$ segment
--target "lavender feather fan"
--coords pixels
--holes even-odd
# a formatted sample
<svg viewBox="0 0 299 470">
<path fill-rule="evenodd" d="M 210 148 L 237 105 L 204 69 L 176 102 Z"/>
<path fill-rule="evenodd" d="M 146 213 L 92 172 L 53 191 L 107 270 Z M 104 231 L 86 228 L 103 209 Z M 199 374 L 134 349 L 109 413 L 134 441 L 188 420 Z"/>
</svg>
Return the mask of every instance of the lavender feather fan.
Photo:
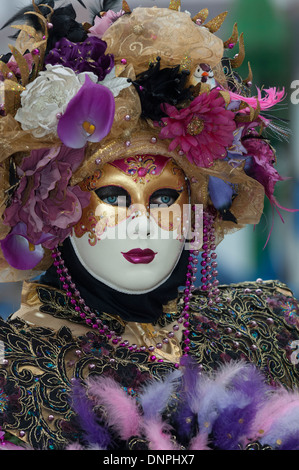
<svg viewBox="0 0 299 470">
<path fill-rule="evenodd" d="M 272 387 L 266 383 L 265 377 L 255 366 L 242 361 L 223 365 L 211 373 L 204 372 L 188 359 L 182 365 L 182 369 L 169 373 L 163 380 L 154 380 L 141 387 L 136 404 L 133 397 L 126 396 L 119 384 L 99 376 L 94 383 L 88 382 L 87 387 L 92 399 L 96 398 L 96 404 L 105 407 L 107 415 L 106 428 L 102 427 L 93 414 L 94 401 L 89 401 L 82 384 L 76 384 L 73 391 L 73 409 L 76 413 L 89 448 L 99 446 L 103 449 L 113 445 L 108 433 L 112 432 L 123 442 L 134 436 L 146 441 L 150 450 L 178 450 L 182 445 L 188 450 L 241 450 L 256 440 L 261 446 L 291 450 L 299 450 L 299 392 Z"/>
</svg>

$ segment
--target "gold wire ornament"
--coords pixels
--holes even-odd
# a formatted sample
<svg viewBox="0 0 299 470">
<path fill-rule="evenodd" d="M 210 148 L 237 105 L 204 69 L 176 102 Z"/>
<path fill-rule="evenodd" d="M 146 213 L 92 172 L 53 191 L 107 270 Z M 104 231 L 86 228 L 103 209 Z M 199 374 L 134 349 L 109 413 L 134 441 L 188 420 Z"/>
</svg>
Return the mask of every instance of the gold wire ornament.
<svg viewBox="0 0 299 470">
<path fill-rule="evenodd" d="M 201 24 L 203 24 L 205 22 L 209 15 L 209 10 L 207 8 L 200 10 L 192 19 L 192 21 L 196 23 L 199 22 Z"/>
<path fill-rule="evenodd" d="M 42 15 L 34 0 L 32 0 L 34 11 L 26 12 L 25 15 L 33 15 L 37 17 L 42 27 L 42 36 L 32 27 L 28 25 L 12 25 L 12 27 L 21 31 L 23 35 L 27 35 L 28 39 L 26 43 L 26 48 L 30 46 L 30 50 L 34 65 L 31 75 L 27 62 L 23 55 L 25 51 L 20 48 L 18 40 L 16 42 L 16 46 L 8 45 L 20 70 L 22 86 L 26 86 L 29 82 L 34 80 L 37 76 L 43 63 L 47 46 L 48 32 L 48 24 L 54 12 L 53 8 L 48 5 L 42 4 L 38 5 L 48 7 L 49 13 L 46 18 Z M 18 81 L 11 73 L 9 76 L 13 81 Z M 34 53 L 37 49 L 38 54 Z"/>
<path fill-rule="evenodd" d="M 125 0 L 123 0 L 122 5 L 122 10 L 126 13 L 131 13 L 131 10 L 128 4 Z"/>
<path fill-rule="evenodd" d="M 231 66 L 233 68 L 239 68 L 242 64 L 245 58 L 245 52 L 244 35 L 242 32 L 239 39 L 239 52 L 234 58 L 230 60 Z"/>
<path fill-rule="evenodd" d="M 239 36 L 237 24 L 236 22 L 233 27 L 232 35 L 231 36 L 228 40 L 224 42 L 224 48 L 230 48 L 230 45 L 236 45 L 236 44 L 238 41 Z"/>
<path fill-rule="evenodd" d="M 243 80 L 243 83 L 248 84 L 246 85 L 252 84 L 253 80 L 253 74 L 250 62 L 248 62 L 248 67 L 249 73 L 247 78 Z"/>
<path fill-rule="evenodd" d="M 20 99 L 21 93 L 26 89 L 21 85 L 12 80 L 7 79 L 3 82 L 2 86 L 1 95 L 3 92 L 4 100 L 5 112 L 10 115 L 15 116 L 16 113 L 21 104 L 21 97 Z"/>
<path fill-rule="evenodd" d="M 227 16 L 228 12 L 226 11 L 217 16 L 204 25 L 207 29 L 208 28 L 211 33 L 214 33 L 218 31 L 224 22 Z"/>
<path fill-rule="evenodd" d="M 245 122 L 252 122 L 257 119 L 261 111 L 260 103 L 257 98 L 257 104 L 256 108 L 253 108 L 252 106 L 245 102 L 242 102 L 241 107 L 241 108 L 246 109 L 244 108 L 249 108 L 250 112 L 249 114 L 241 114 L 241 113 L 236 116 L 236 121 L 240 123 Z"/>
<path fill-rule="evenodd" d="M 9 44 L 9 47 L 18 66 L 20 71 L 21 77 L 21 82 L 23 87 L 24 87 L 28 84 L 29 80 L 30 72 L 29 67 L 26 60 L 22 54 L 13 46 Z"/>
</svg>

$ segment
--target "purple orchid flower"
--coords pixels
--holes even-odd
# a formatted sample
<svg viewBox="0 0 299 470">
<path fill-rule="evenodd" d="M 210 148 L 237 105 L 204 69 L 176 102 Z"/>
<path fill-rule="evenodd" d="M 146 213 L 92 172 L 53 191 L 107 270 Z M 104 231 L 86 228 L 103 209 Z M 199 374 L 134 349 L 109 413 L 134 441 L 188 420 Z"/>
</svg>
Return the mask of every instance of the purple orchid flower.
<svg viewBox="0 0 299 470">
<path fill-rule="evenodd" d="M 38 244 L 34 245 L 29 240 L 25 223 L 19 222 L 4 239 L 0 241 L 0 245 L 5 259 L 13 268 L 20 270 L 28 270 L 32 269 L 43 259 L 44 251 L 42 244 L 54 236 L 50 234 L 43 234 L 38 241 Z"/>
<path fill-rule="evenodd" d="M 87 141 L 94 142 L 98 142 L 108 135 L 111 129 L 113 123 L 115 111 L 115 102 L 114 97 L 109 88 L 100 84 L 93 83 L 87 75 L 84 84 L 80 89 L 78 93 L 70 100 L 65 112 L 60 119 L 58 125 L 57 130 L 59 138 L 67 147 L 78 149 L 84 147 Z"/>
</svg>

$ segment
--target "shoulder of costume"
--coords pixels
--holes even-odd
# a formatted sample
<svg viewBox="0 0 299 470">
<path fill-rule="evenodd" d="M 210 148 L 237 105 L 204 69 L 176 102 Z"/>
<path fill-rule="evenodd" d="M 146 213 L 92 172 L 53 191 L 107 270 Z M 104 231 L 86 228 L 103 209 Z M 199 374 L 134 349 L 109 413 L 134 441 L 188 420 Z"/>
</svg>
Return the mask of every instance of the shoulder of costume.
<svg viewBox="0 0 299 470">
<path fill-rule="evenodd" d="M 290 287 L 284 283 L 277 280 L 262 280 L 260 279 L 250 282 L 233 283 L 228 285 L 219 285 L 219 300 L 218 307 L 223 311 L 233 309 L 243 314 L 247 311 L 251 316 L 260 315 L 263 311 L 265 315 L 271 314 L 272 319 L 279 318 L 284 318 L 288 325 L 299 329 L 299 303 Z M 193 292 L 193 304 L 207 306 L 208 296 L 199 288 Z"/>
</svg>

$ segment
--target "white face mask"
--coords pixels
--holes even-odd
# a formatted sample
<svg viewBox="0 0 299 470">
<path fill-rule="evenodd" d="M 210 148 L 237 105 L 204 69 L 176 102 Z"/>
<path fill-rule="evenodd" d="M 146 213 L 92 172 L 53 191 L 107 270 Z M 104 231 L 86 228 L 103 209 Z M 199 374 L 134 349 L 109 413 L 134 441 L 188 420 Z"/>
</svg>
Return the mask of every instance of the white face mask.
<svg viewBox="0 0 299 470">
<path fill-rule="evenodd" d="M 93 189 L 90 206 L 84 210 L 83 216 L 70 240 L 80 262 L 94 278 L 121 292 L 135 294 L 150 292 L 166 281 L 173 271 L 184 248 L 185 235 L 189 229 L 189 194 L 183 171 L 173 161 L 164 157 L 142 156 L 118 161 L 113 164 L 106 164 L 96 176 L 86 180 L 84 189 Z"/>
</svg>

